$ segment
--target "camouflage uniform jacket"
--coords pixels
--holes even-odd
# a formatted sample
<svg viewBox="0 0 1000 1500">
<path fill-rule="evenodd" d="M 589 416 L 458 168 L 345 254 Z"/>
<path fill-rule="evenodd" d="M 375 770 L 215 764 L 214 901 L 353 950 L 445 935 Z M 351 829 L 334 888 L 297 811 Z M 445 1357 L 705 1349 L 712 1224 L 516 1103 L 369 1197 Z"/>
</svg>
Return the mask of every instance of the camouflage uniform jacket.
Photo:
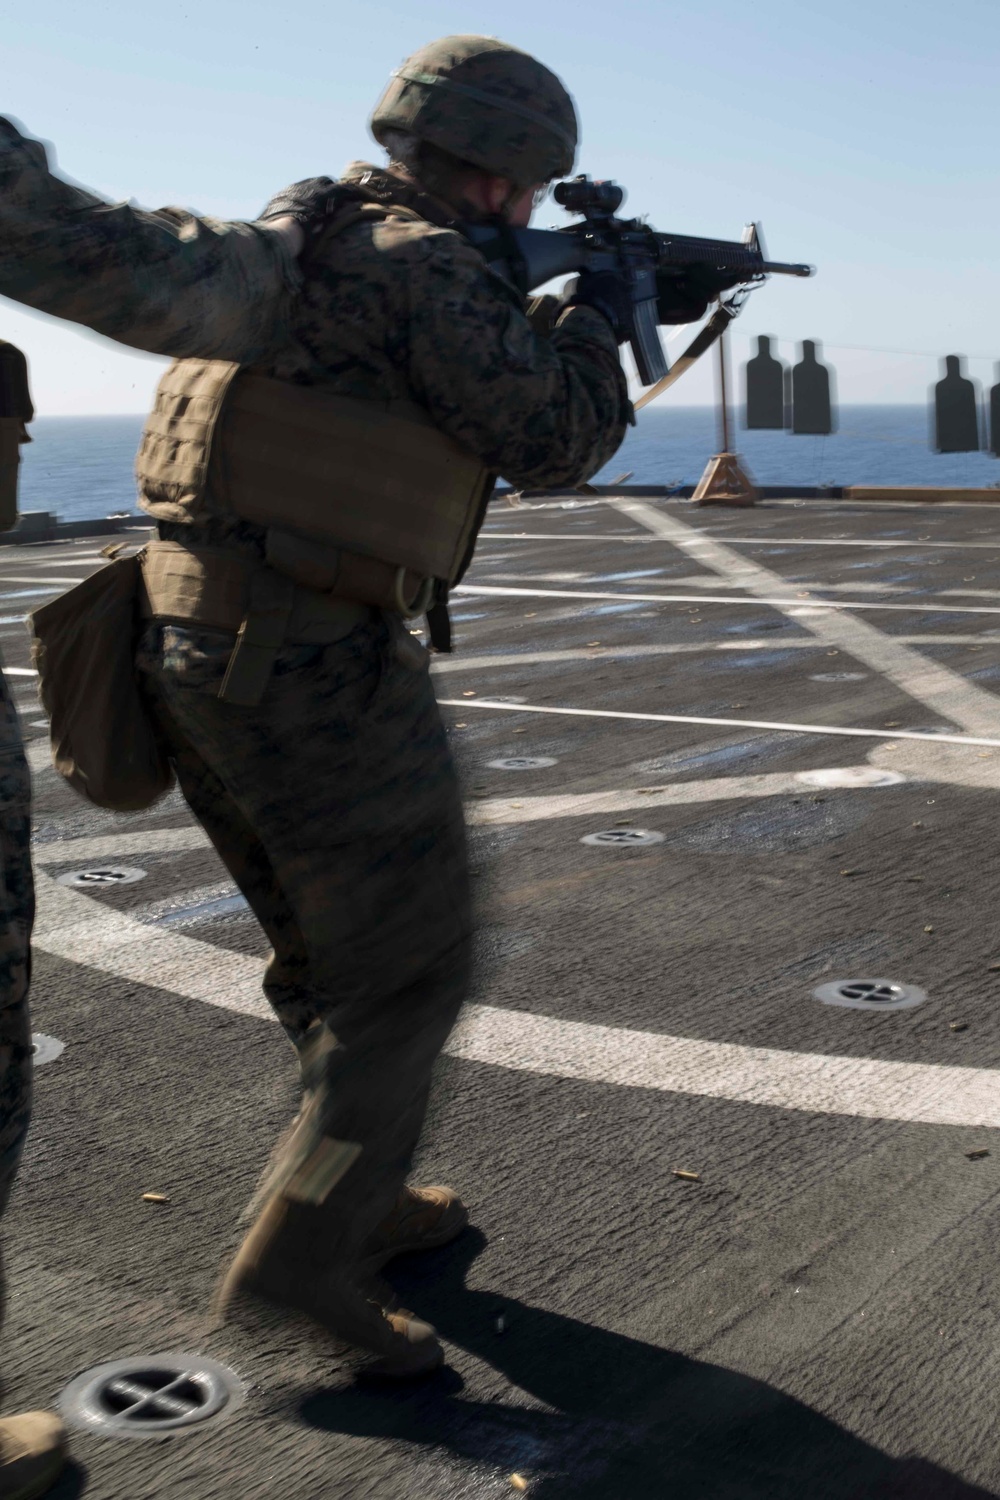
<svg viewBox="0 0 1000 1500">
<path fill-rule="evenodd" d="M 0 120 L 0 293 L 153 353 L 228 359 L 292 382 L 321 383 L 340 395 L 381 400 L 404 398 L 422 403 L 440 428 L 517 486 L 583 482 L 611 458 L 623 438 L 629 410 L 615 339 L 601 315 L 584 306 L 565 311 L 548 339 L 538 336 L 524 315 L 522 300 L 450 224 L 445 207 L 388 172 L 359 163 L 349 169 L 345 180 L 361 184 L 369 195 L 409 206 L 422 218 L 361 222 L 326 242 L 321 232 L 296 269 L 275 234 L 260 224 L 222 223 L 173 209 L 150 213 L 125 205 L 111 206 L 49 173 L 43 148 Z"/>
</svg>

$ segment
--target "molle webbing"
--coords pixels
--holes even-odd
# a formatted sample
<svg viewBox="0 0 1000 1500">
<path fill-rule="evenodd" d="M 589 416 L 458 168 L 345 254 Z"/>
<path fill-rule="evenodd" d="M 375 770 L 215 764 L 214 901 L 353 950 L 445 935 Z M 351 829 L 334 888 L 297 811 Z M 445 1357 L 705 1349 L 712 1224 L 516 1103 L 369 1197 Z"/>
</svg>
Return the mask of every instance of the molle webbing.
<svg viewBox="0 0 1000 1500">
<path fill-rule="evenodd" d="M 240 366 L 224 361 L 187 359 L 175 362 L 162 377 L 140 443 L 136 460 L 136 473 L 140 488 L 140 504 L 159 520 L 189 522 L 206 513 L 209 468 L 215 427 L 227 390 Z"/>
<path fill-rule="evenodd" d="M 275 525 L 426 576 L 454 580 L 479 523 L 485 489 L 493 482 L 480 462 L 434 426 L 423 409 L 413 403 L 359 400 L 245 373 L 230 388 L 220 420 L 212 478 L 214 507 L 260 525 Z"/>
</svg>

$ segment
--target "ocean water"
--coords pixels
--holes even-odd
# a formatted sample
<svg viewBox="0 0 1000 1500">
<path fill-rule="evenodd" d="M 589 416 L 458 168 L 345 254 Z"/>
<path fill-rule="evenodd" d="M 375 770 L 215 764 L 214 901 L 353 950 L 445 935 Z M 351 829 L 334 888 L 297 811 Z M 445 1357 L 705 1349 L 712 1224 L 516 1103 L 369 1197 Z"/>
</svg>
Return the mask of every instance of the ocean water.
<svg viewBox="0 0 1000 1500">
<path fill-rule="evenodd" d="M 21 448 L 22 463 L 19 487 L 19 508 L 23 511 L 48 511 L 64 521 L 100 518 L 116 512 L 134 512 L 137 508 L 133 463 L 144 419 L 137 415 L 79 417 L 38 417 L 30 426 L 31 443 Z"/>
<path fill-rule="evenodd" d="M 747 431 L 737 421 L 734 444 L 751 479 L 765 485 L 931 485 L 977 487 L 1000 485 L 1000 460 L 988 453 L 938 454 L 931 450 L 928 413 L 924 406 L 854 405 L 840 407 L 837 432 L 827 437 L 800 436 L 780 431 Z M 598 478 L 606 481 L 626 470 L 633 470 L 634 483 L 696 484 L 710 455 L 718 450 L 719 438 L 716 410 L 709 407 L 671 408 L 667 405 L 638 413 L 636 428 L 631 428 L 619 453 Z"/>
<path fill-rule="evenodd" d="M 1000 461 L 986 453 L 939 455 L 930 450 L 927 412 L 923 406 L 842 406 L 837 433 L 828 437 L 803 437 L 780 432 L 747 432 L 737 425 L 735 445 L 751 477 L 759 483 L 801 485 L 837 484 L 1000 486 Z M 33 442 L 24 449 L 20 501 L 22 510 L 48 510 L 63 520 L 89 519 L 136 509 L 136 492 L 132 469 L 143 418 L 132 415 L 107 417 L 40 417 L 31 427 Z M 641 412 L 614 460 L 596 477 L 604 482 L 629 469 L 634 483 L 695 484 L 718 443 L 716 414 L 711 407 L 663 407 Z"/>
</svg>

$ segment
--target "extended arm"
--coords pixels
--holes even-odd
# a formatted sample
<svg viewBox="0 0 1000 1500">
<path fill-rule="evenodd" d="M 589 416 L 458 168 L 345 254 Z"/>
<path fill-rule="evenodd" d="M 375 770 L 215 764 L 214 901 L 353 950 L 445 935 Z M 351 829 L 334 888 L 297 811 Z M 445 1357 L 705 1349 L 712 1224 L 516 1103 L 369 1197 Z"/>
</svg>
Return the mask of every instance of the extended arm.
<svg viewBox="0 0 1000 1500">
<path fill-rule="evenodd" d="M 151 212 L 125 204 L 111 204 L 58 178 L 49 169 L 44 145 L 23 135 L 9 120 L 0 117 L 0 294 L 47 313 L 75 322 L 124 344 L 156 354 L 253 362 L 266 358 L 286 333 L 288 295 L 298 285 L 294 240 L 282 226 L 219 221 L 172 208 Z"/>
</svg>

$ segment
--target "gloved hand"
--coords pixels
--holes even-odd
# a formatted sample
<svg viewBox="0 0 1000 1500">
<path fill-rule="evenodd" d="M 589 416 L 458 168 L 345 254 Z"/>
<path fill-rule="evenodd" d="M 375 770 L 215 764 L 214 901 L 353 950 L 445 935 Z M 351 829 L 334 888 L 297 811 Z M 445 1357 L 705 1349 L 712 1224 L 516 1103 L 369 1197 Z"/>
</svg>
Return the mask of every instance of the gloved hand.
<svg viewBox="0 0 1000 1500">
<path fill-rule="evenodd" d="M 301 225 L 308 239 L 323 226 L 330 211 L 332 196 L 339 184 L 327 177 L 313 177 L 291 185 L 273 197 L 259 216 L 260 222 L 283 218 L 292 218 Z"/>
<path fill-rule="evenodd" d="M 555 321 L 562 309 L 562 305 L 559 298 L 550 294 L 539 294 L 530 298 L 526 307 L 525 314 L 536 336 L 546 338 L 550 336 Z"/>
<path fill-rule="evenodd" d="M 565 286 L 560 301 L 560 309 L 575 306 L 588 306 L 599 312 L 609 323 L 618 343 L 622 343 L 628 336 L 631 317 L 631 297 L 627 281 L 615 271 L 605 270 L 593 272 L 583 272 Z"/>
</svg>

